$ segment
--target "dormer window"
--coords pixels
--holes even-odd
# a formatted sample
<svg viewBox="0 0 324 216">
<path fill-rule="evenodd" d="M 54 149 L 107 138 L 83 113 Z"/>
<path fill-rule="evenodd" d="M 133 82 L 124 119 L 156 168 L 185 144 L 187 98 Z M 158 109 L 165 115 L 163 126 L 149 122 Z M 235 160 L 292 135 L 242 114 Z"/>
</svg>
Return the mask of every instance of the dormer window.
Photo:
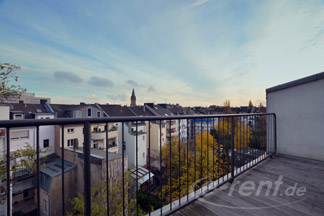
<svg viewBox="0 0 324 216">
<path fill-rule="evenodd" d="M 91 108 L 88 108 L 88 117 L 91 117 L 92 116 L 92 112 Z"/>
<path fill-rule="evenodd" d="M 98 110 L 97 115 L 97 117 L 100 118 L 101 116 L 101 114 Z"/>
<path fill-rule="evenodd" d="M 82 118 L 82 111 L 76 111 L 76 118 Z"/>
<path fill-rule="evenodd" d="M 24 114 L 14 114 L 14 120 L 20 120 L 24 119 Z"/>
</svg>

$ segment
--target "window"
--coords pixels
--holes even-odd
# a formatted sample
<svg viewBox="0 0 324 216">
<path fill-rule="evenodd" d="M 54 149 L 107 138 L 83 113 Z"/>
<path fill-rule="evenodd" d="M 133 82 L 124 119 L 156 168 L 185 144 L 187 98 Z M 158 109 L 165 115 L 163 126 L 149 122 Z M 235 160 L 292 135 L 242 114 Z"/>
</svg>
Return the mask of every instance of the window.
<svg viewBox="0 0 324 216">
<path fill-rule="evenodd" d="M 145 152 L 143 152 L 143 158 L 145 158 Z"/>
<path fill-rule="evenodd" d="M 76 111 L 76 118 L 82 118 L 82 111 Z"/>
<path fill-rule="evenodd" d="M 12 131 L 10 134 L 11 141 L 12 140 L 25 139 L 29 139 L 29 130 L 25 130 L 21 131 Z"/>
<path fill-rule="evenodd" d="M 43 202 L 44 200 L 44 212 L 47 213 L 47 202 L 44 198 Z"/>
<path fill-rule="evenodd" d="M 94 149 L 97 149 L 98 147 L 98 143 L 94 143 L 93 146 Z"/>
<path fill-rule="evenodd" d="M 88 108 L 88 117 L 91 117 L 92 116 L 92 112 L 91 108 Z"/>
<path fill-rule="evenodd" d="M 24 115 L 22 114 L 15 114 L 14 117 L 15 120 L 20 120 L 24 119 Z"/>
<path fill-rule="evenodd" d="M 67 146 L 70 147 L 77 146 L 78 143 L 78 139 L 69 139 L 67 142 Z"/>
<path fill-rule="evenodd" d="M 70 133 L 74 133 L 74 128 L 71 128 L 67 129 L 67 132 Z"/>
<path fill-rule="evenodd" d="M 99 112 L 97 112 L 97 117 L 101 117 L 101 113 Z"/>
<path fill-rule="evenodd" d="M 143 136 L 143 140 L 145 140 L 145 136 Z"/>
<path fill-rule="evenodd" d="M 49 139 L 45 139 L 44 141 L 43 139 L 43 148 L 48 148 L 49 146 Z"/>
<path fill-rule="evenodd" d="M 23 198 L 28 198 L 29 196 L 29 191 L 27 190 L 28 191 L 24 191 L 23 194 Z"/>
</svg>

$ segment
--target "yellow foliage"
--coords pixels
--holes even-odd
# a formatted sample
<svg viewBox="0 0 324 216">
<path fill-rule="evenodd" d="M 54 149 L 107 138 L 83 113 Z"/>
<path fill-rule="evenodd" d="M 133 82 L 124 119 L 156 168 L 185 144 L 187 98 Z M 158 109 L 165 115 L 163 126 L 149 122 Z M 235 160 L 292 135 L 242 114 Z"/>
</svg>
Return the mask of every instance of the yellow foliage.
<svg viewBox="0 0 324 216">
<path fill-rule="evenodd" d="M 200 188 L 208 182 L 211 182 L 226 174 L 230 169 L 230 165 L 226 159 L 225 155 L 221 156 L 221 152 L 218 150 L 223 146 L 218 146 L 217 142 L 208 132 L 204 132 L 196 136 L 195 140 L 188 143 L 189 144 L 180 142 L 177 137 L 172 137 L 171 142 L 163 147 L 162 152 L 162 158 L 166 168 L 165 172 L 163 172 L 165 179 L 168 179 L 167 184 L 163 185 L 162 192 L 163 196 L 169 203 L 171 199 L 170 194 L 170 183 L 171 181 L 172 201 L 179 199 L 179 194 L 181 190 L 180 198 L 187 195 L 187 186 L 189 193 Z M 170 149 L 171 151 L 171 162 L 170 159 Z M 171 180 L 170 177 L 170 167 L 171 169 Z"/>
</svg>

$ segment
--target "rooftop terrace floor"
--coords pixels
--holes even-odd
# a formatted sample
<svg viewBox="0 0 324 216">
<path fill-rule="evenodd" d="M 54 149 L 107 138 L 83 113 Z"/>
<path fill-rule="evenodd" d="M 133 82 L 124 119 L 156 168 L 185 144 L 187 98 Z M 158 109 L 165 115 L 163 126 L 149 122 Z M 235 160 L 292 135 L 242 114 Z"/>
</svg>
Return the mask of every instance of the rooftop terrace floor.
<svg viewBox="0 0 324 216">
<path fill-rule="evenodd" d="M 214 190 L 171 215 L 177 216 L 194 215 L 238 215 L 242 216 L 247 215 L 260 215 L 264 216 L 271 215 L 289 215 L 293 216 L 302 215 L 324 215 L 324 163 L 320 162 L 275 155 L 272 159 L 268 159 L 237 177 L 232 185 L 228 183 Z M 268 181 L 273 183 L 269 188 L 269 193 L 267 194 L 267 184 L 258 195 L 256 190 L 263 181 Z M 255 183 L 255 190 L 243 188 L 242 184 L 247 181 L 251 181 Z M 282 176 L 282 183 L 277 191 L 275 182 Z M 246 183 L 245 187 L 252 187 L 253 183 Z M 306 187 L 306 192 L 302 193 L 303 189 L 297 190 L 302 187 Z M 246 196 L 245 192 L 252 192 L 252 194 Z M 293 188 L 296 188 L 293 194 Z"/>
</svg>

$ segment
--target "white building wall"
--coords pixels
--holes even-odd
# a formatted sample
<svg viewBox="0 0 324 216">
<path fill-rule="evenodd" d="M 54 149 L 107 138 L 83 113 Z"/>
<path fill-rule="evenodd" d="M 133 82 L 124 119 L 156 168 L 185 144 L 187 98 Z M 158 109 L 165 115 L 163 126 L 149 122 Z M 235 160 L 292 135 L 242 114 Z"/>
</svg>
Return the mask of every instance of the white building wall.
<svg viewBox="0 0 324 216">
<path fill-rule="evenodd" d="M 68 145 L 68 140 L 75 139 L 79 140 L 78 141 L 78 146 L 81 147 L 82 147 L 84 142 L 83 131 L 83 125 L 65 125 L 64 128 L 64 148 L 65 148 L 69 147 Z M 62 146 L 61 139 L 61 132 L 62 130 L 60 126 L 60 145 L 61 146 Z M 71 132 L 71 129 L 73 129 L 73 132 Z M 74 148 L 72 147 L 70 147 L 70 148 Z"/>
<path fill-rule="evenodd" d="M 0 120 L 9 120 L 10 118 L 10 107 L 7 105 L 0 105 Z"/>
<path fill-rule="evenodd" d="M 136 166 L 136 137 L 135 132 L 132 135 L 131 131 L 131 126 L 135 131 L 135 126 L 132 127 L 129 123 L 124 123 L 124 140 L 126 147 L 126 149 L 124 153 L 128 156 L 128 166 L 130 170 Z M 146 143 L 146 137 L 147 139 L 146 133 L 141 135 L 140 131 L 146 132 L 146 125 L 139 125 L 138 128 L 139 135 L 138 136 L 138 165 L 143 167 L 146 163 L 147 152 Z M 118 129 L 119 133 L 118 136 L 119 137 L 118 142 L 119 140 L 118 147 L 118 153 L 122 155 L 122 123 L 118 123 Z"/>
<path fill-rule="evenodd" d="M 24 149 L 27 144 L 29 144 L 34 150 L 36 146 L 36 128 L 34 127 L 25 127 L 23 128 L 14 128 L 10 129 L 10 152 L 16 151 L 16 150 L 20 149 Z M 28 132 L 28 137 L 24 138 L 15 139 L 15 133 L 26 133 L 24 132 Z"/>
<path fill-rule="evenodd" d="M 49 141 L 49 150 L 45 153 L 41 154 L 41 156 L 45 156 L 54 153 L 55 149 L 54 150 L 55 142 L 55 126 L 40 126 L 39 129 L 40 130 L 39 133 L 40 142 L 39 143 L 41 150 L 45 149 L 44 144 L 44 140 L 48 139 Z M 52 113 L 51 115 L 47 114 L 41 115 L 43 114 L 37 114 L 36 119 L 54 119 L 54 115 Z"/>
<path fill-rule="evenodd" d="M 324 83 L 324 79 L 304 84 L 281 90 L 270 93 L 267 94 L 267 113 L 275 113 L 277 117 L 277 148 L 278 153 L 296 156 L 318 160 L 324 161 Z"/>
</svg>

